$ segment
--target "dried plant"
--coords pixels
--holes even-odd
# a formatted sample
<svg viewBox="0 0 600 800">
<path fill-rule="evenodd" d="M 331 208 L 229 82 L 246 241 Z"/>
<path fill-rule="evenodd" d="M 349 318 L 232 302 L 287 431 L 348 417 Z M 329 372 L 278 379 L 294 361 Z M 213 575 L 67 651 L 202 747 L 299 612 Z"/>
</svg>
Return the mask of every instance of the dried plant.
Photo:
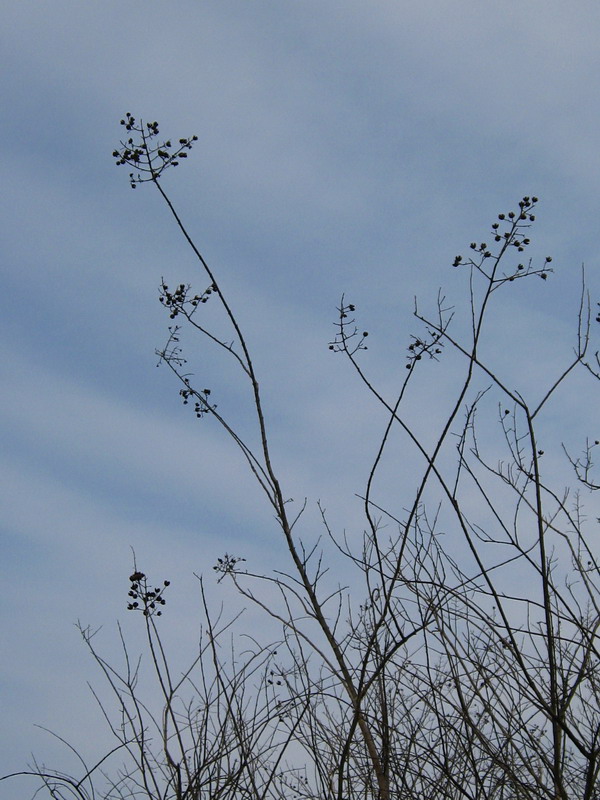
<svg viewBox="0 0 600 800">
<path fill-rule="evenodd" d="M 301 534 L 305 506 L 294 512 L 277 474 L 259 382 L 248 343 L 220 281 L 204 259 L 159 181 L 165 171 L 186 157 L 197 137 L 161 142 L 157 123 L 144 124 L 128 114 L 122 123 L 130 136 L 114 153 L 118 165 L 129 165 L 131 187 L 146 182 L 155 185 L 199 262 L 205 288 L 197 292 L 183 282 L 173 289 L 161 281 L 160 300 L 173 323 L 158 359 L 176 375 L 183 404 L 192 404 L 196 417 L 215 419 L 240 451 L 276 517 L 288 565 L 272 575 L 253 572 L 243 557 L 226 554 L 213 567 L 220 580 L 230 580 L 242 595 L 278 624 L 282 638 L 276 643 L 255 643 L 243 658 L 223 656 L 222 641 L 233 621 L 211 620 L 202 582 L 205 628 L 197 657 L 186 673 L 173 677 L 157 625 L 166 585 L 153 589 L 142 572 L 132 574 L 129 609 L 142 611 L 162 706 L 161 717 L 150 713 L 137 688 L 138 666 L 130 662 L 124 639 L 125 671 L 117 672 L 96 650 L 89 629 L 81 632 L 116 697 L 119 720 L 103 705 L 126 766 L 105 776 L 106 789 L 96 789 L 105 760 L 77 779 L 33 766 L 52 797 L 177 799 L 270 798 L 413 800 L 597 800 L 600 795 L 600 594 L 596 519 L 587 517 L 585 501 L 599 486 L 592 457 L 599 440 L 589 437 L 577 457 L 570 442 L 551 444 L 571 471 L 572 487 L 563 486 L 548 461 L 546 412 L 577 369 L 588 376 L 591 393 L 600 377 L 597 353 L 588 357 L 593 321 L 588 290 L 582 282 L 574 352 L 566 363 L 550 366 L 546 384 L 521 392 L 496 367 L 485 334 L 496 299 L 519 281 L 549 281 L 552 257 L 526 259 L 538 198 L 524 196 L 514 211 L 499 214 L 489 233 L 491 244 L 471 242 L 469 257 L 455 256 L 453 267 L 466 272 L 467 310 L 462 315 L 439 293 L 432 314 L 413 308 L 421 331 L 410 337 L 395 397 L 387 395 L 368 374 L 366 332 L 356 320 L 357 307 L 342 297 L 329 350 L 346 358 L 363 386 L 381 404 L 387 419 L 362 495 L 364 518 L 361 540 L 340 535 L 321 508 L 326 546 Z M 184 324 L 236 362 L 254 408 L 254 429 L 221 413 L 210 389 L 193 385 L 179 339 Z M 443 362 L 451 351 L 452 394 L 438 398 L 446 410 L 433 436 L 421 437 L 411 392 L 436 379 L 422 372 L 424 362 Z M 398 486 L 394 508 L 377 500 L 376 483 L 393 438 L 400 435 L 414 458 L 414 485 Z M 218 304 L 230 331 L 224 339 L 203 321 L 202 310 L 208 301 Z M 333 585 L 326 566 L 327 547 L 347 564 L 348 586 Z M 265 598 L 275 587 L 279 601 Z"/>
</svg>

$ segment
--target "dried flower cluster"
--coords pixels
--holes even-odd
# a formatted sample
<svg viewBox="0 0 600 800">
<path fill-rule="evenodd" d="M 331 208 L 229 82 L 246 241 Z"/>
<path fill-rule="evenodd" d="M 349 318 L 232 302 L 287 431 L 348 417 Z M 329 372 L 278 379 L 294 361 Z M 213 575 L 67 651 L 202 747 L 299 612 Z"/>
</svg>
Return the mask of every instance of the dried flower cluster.
<svg viewBox="0 0 600 800">
<path fill-rule="evenodd" d="M 170 318 L 173 319 L 180 313 L 185 315 L 188 319 L 192 316 L 199 304 L 203 304 L 207 302 L 212 294 L 218 292 L 216 284 L 211 284 L 201 295 L 195 294 L 190 297 L 189 294 L 191 289 L 191 285 L 179 284 L 175 290 L 171 291 L 166 283 L 162 279 L 159 294 L 160 292 L 159 300 L 170 313 Z"/>
<path fill-rule="evenodd" d="M 201 418 L 205 415 L 216 409 L 216 405 L 211 405 L 208 399 L 211 394 L 211 390 L 208 387 L 201 390 L 194 390 L 189 384 L 189 380 L 185 379 L 188 388 L 180 389 L 179 393 L 183 400 L 183 404 L 188 405 L 190 398 L 195 397 L 194 411 L 197 418 Z"/>
<path fill-rule="evenodd" d="M 408 361 L 406 368 L 410 370 L 414 363 L 421 360 L 425 354 L 432 359 L 438 360 L 438 356 L 442 353 L 443 343 L 443 331 L 427 330 L 428 338 L 410 336 L 413 340 L 407 348 L 409 352 L 407 357 Z"/>
<path fill-rule="evenodd" d="M 457 255 L 452 263 L 454 267 L 466 265 L 475 268 L 491 281 L 494 289 L 505 282 L 535 274 L 545 281 L 552 270 L 547 266 L 553 259 L 547 255 L 542 268 L 533 268 L 531 259 L 527 265 L 519 263 L 507 273 L 499 274 L 493 274 L 487 271 L 486 262 L 490 259 L 494 269 L 510 247 L 514 247 L 517 252 L 522 253 L 531 242 L 530 238 L 525 235 L 528 229 L 535 220 L 535 216 L 532 212 L 539 199 L 534 196 L 524 196 L 518 204 L 519 210 L 499 214 L 496 222 L 491 225 L 491 232 L 494 242 L 501 245 L 495 253 L 486 242 L 471 242 L 470 247 L 477 255 L 464 259 L 462 255 Z"/>
<path fill-rule="evenodd" d="M 162 587 L 149 588 L 146 575 L 142 572 L 136 570 L 130 577 L 130 588 L 128 595 L 131 599 L 127 606 L 127 610 L 142 611 L 145 617 L 158 616 L 162 614 L 160 607 L 165 605 L 166 602 L 163 596 L 165 588 L 170 585 L 170 581 L 165 580 Z"/>
<path fill-rule="evenodd" d="M 348 316 L 356 311 L 356 306 L 353 304 L 345 304 L 343 295 L 338 311 L 338 321 L 334 324 L 337 329 L 336 335 L 332 341 L 328 344 L 329 350 L 336 352 L 346 352 L 353 355 L 360 350 L 366 350 L 368 349 L 364 341 L 369 334 L 368 331 L 359 332 L 359 328 L 356 326 L 354 318 Z"/>
<path fill-rule="evenodd" d="M 219 581 L 220 582 L 225 576 L 230 575 L 236 572 L 236 568 L 238 563 L 246 561 L 246 558 L 236 557 L 225 552 L 223 558 L 217 558 L 217 564 L 212 567 L 214 571 L 221 574 Z"/>
<path fill-rule="evenodd" d="M 180 284 L 172 291 L 162 278 L 159 293 L 159 300 L 169 313 L 170 319 L 175 319 L 178 315 L 182 315 L 200 331 L 204 332 L 203 328 L 192 319 L 199 306 L 206 303 L 214 295 L 218 293 L 217 285 L 213 282 L 200 294 L 192 294 L 190 284 Z M 178 390 L 185 406 L 189 404 L 190 398 L 195 398 L 194 410 L 197 418 L 201 418 L 217 408 L 216 404 L 210 404 L 209 399 L 212 390 L 206 388 L 199 390 L 193 389 L 187 376 L 180 376 L 185 388 Z M 157 353 L 161 360 L 173 367 L 182 367 L 186 362 L 179 344 L 179 326 L 169 326 L 169 337 L 165 348 Z"/>
<path fill-rule="evenodd" d="M 137 124 L 135 118 L 128 112 L 124 119 L 120 119 L 120 124 L 129 132 L 138 135 L 135 139 L 133 135 L 124 142 L 120 140 L 120 149 L 115 149 L 112 154 L 116 161 L 116 166 L 127 165 L 133 167 L 138 171 L 129 174 L 131 188 L 136 188 L 137 184 L 149 181 L 156 181 L 169 166 L 177 167 L 181 159 L 185 159 L 198 137 L 194 135 L 187 138 L 180 138 L 174 146 L 170 139 L 160 143 L 152 141 L 160 134 L 157 121 L 144 124 L 141 120 Z"/>
</svg>

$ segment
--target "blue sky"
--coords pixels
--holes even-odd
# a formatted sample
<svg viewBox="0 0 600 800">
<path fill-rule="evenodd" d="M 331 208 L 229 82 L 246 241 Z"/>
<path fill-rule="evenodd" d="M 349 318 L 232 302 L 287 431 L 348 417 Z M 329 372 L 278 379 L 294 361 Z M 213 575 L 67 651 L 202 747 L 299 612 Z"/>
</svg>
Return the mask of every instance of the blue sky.
<svg viewBox="0 0 600 800">
<path fill-rule="evenodd" d="M 95 752 L 106 738 L 85 681 L 100 682 L 72 623 L 100 626 L 110 654 L 118 617 L 136 634 L 124 610 L 133 546 L 140 566 L 157 579 L 171 578 L 174 639 L 195 629 L 198 593 L 192 571 L 207 571 L 225 549 L 271 565 L 281 556 L 271 516 L 234 450 L 213 425 L 196 422 L 179 401 L 177 387 L 165 369 L 155 369 L 154 348 L 164 343 L 167 320 L 156 299 L 160 277 L 205 288 L 194 262 L 152 186 L 129 190 L 125 168 L 116 168 L 110 155 L 123 131 L 117 123 L 126 111 L 159 122 L 166 137 L 199 135 L 187 164 L 165 176 L 165 186 L 237 310 L 254 351 L 268 410 L 277 462 L 289 496 L 309 499 L 312 526 L 316 499 L 322 498 L 340 527 L 351 523 L 384 416 L 358 386 L 350 368 L 326 349 L 341 292 L 358 306 L 360 323 L 371 332 L 370 365 L 381 386 L 395 386 L 404 365 L 414 295 L 433 300 L 440 284 L 460 298 L 452 258 L 488 235 L 490 222 L 528 193 L 540 196 L 532 255 L 552 255 L 558 271 L 547 284 L 518 288 L 493 322 L 490 351 L 497 364 L 531 387 L 545 368 L 569 357 L 582 261 L 597 299 L 600 154 L 600 7 L 597 2 L 438 0 L 382 2 L 288 0 L 37 2 L 6 0 L 0 12 L 2 136 L 1 430 L 2 658 L 0 696 L 3 718 L 0 774 L 24 765 L 32 751 L 51 762 L 61 750 L 33 725 L 43 725 Z M 186 336 L 194 372 L 218 391 L 222 409 L 248 417 L 235 378 Z M 554 411 L 556 426 L 577 415 L 577 398 L 566 394 Z M 15 786 L 0 785 L 1 800 L 15 797 Z M 222 584 L 214 589 L 215 602 L 230 595 Z M 525 368 L 513 365 L 515 349 L 524 354 Z M 402 466 L 384 487 L 393 492 Z M 538 336 L 520 335 L 531 321 Z"/>
</svg>

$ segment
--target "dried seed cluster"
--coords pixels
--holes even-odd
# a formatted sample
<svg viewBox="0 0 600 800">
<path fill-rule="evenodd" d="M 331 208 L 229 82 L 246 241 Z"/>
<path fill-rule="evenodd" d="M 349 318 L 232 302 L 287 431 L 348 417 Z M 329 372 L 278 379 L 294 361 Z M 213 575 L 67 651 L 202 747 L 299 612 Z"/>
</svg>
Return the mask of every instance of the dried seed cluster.
<svg viewBox="0 0 600 800">
<path fill-rule="evenodd" d="M 208 403 L 211 392 L 210 388 L 205 388 L 199 391 L 192 388 L 189 384 L 189 379 L 185 378 L 184 381 L 186 384 L 186 388 L 180 390 L 179 393 L 183 400 L 184 405 L 189 404 L 190 399 L 195 397 L 194 411 L 197 418 L 201 418 L 212 411 L 216 410 L 217 405 Z"/>
<path fill-rule="evenodd" d="M 162 614 L 160 607 L 165 605 L 166 602 L 163 596 L 165 588 L 170 585 L 170 581 L 165 580 L 162 587 L 149 588 L 145 574 L 139 571 L 135 571 L 130 577 L 130 588 L 128 595 L 131 599 L 127 606 L 127 610 L 142 611 L 145 617 L 158 616 Z"/>
<path fill-rule="evenodd" d="M 428 340 L 421 338 L 410 336 L 413 340 L 407 348 L 409 352 L 407 357 L 408 361 L 405 368 L 409 369 L 413 366 L 414 362 L 419 361 L 426 355 L 435 360 L 439 360 L 438 357 L 442 352 L 443 346 L 443 333 L 439 331 L 427 330 Z"/>
<path fill-rule="evenodd" d="M 238 557 L 226 553 L 222 558 L 217 558 L 217 564 L 212 567 L 214 571 L 221 574 L 219 582 L 227 575 L 235 573 L 237 564 L 241 562 L 246 562 L 245 558 Z"/>
<path fill-rule="evenodd" d="M 341 303 L 338 309 L 339 314 L 338 321 L 334 324 L 337 329 L 336 335 L 333 340 L 328 343 L 328 349 L 334 352 L 346 352 L 350 355 L 354 355 L 357 351 L 369 349 L 363 342 L 369 335 L 368 331 L 359 332 L 359 328 L 356 326 L 354 318 L 349 316 L 357 310 L 355 304 L 345 304 L 343 296 Z"/>
<path fill-rule="evenodd" d="M 518 263 L 510 272 L 500 275 L 495 272 L 498 263 L 511 246 L 519 253 L 524 252 L 531 242 L 530 238 L 526 235 L 528 229 L 535 220 L 535 216 L 532 212 L 539 198 L 533 196 L 524 196 L 518 205 L 519 210 L 499 214 L 496 222 L 491 225 L 491 232 L 494 242 L 500 246 L 496 252 L 485 242 L 470 242 L 470 249 L 477 255 L 466 259 L 461 255 L 456 256 L 453 263 L 454 267 L 466 265 L 476 268 L 492 281 L 495 289 L 498 284 L 535 274 L 545 281 L 552 270 L 548 266 L 552 261 L 551 257 L 547 255 L 542 268 L 533 268 L 531 259 L 528 264 Z M 490 275 L 486 271 L 486 263 L 489 259 L 492 263 L 494 272 Z"/>
<path fill-rule="evenodd" d="M 159 301 L 169 310 L 171 319 L 174 319 L 178 314 L 182 313 L 189 319 L 193 314 L 199 304 L 203 304 L 207 302 L 212 294 L 218 292 L 216 284 L 211 284 L 201 295 L 196 294 L 190 296 L 191 285 L 179 284 L 175 290 L 171 291 L 166 283 L 162 279 L 159 294 Z"/>
<path fill-rule="evenodd" d="M 129 133 L 133 132 L 134 136 L 129 137 L 126 141 L 120 141 L 120 148 L 115 149 L 112 154 L 116 161 L 117 166 L 126 165 L 137 168 L 137 173 L 133 172 L 129 174 L 131 188 L 136 188 L 137 184 L 149 181 L 156 181 L 167 168 L 178 166 L 181 159 L 185 159 L 198 137 L 194 135 L 187 138 L 180 138 L 174 146 L 170 139 L 157 144 L 153 140 L 160 134 L 157 121 L 144 124 L 141 120 L 137 124 L 135 118 L 128 112 L 125 117 L 119 121 Z"/>
<path fill-rule="evenodd" d="M 179 284 L 172 290 L 162 278 L 159 290 L 159 300 L 169 313 L 170 319 L 174 319 L 181 314 L 190 321 L 200 305 L 205 303 L 214 295 L 218 293 L 217 285 L 213 283 L 200 294 L 192 294 L 190 284 Z M 180 376 L 186 386 L 178 391 L 185 405 L 189 404 L 190 400 L 195 398 L 194 409 L 197 418 L 201 418 L 217 408 L 216 404 L 212 404 L 208 401 L 212 390 L 206 388 L 198 391 L 192 388 L 188 378 Z M 169 327 L 169 338 L 164 349 L 156 352 L 161 361 L 165 361 L 173 366 L 180 367 L 186 363 L 179 342 L 180 327 L 175 325 Z M 198 323 L 192 322 L 196 327 L 202 330 Z"/>
</svg>

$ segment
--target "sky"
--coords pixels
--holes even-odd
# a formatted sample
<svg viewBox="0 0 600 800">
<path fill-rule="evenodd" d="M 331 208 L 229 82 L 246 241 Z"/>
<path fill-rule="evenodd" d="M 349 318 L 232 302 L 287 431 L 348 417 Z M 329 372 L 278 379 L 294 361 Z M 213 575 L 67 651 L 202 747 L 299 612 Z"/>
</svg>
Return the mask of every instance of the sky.
<svg viewBox="0 0 600 800">
<path fill-rule="evenodd" d="M 289 497 L 309 499 L 305 535 L 313 536 L 319 498 L 340 530 L 355 523 L 357 504 L 386 417 L 359 385 L 349 365 L 328 350 L 341 293 L 357 306 L 358 324 L 369 331 L 369 369 L 384 390 L 396 386 L 404 368 L 414 297 L 431 304 L 440 286 L 459 306 L 465 290 L 451 264 L 472 240 L 484 241 L 498 212 L 512 209 L 523 195 L 538 195 L 532 256 L 552 255 L 556 273 L 545 283 L 522 282 L 494 318 L 488 347 L 495 364 L 528 390 L 570 358 L 583 262 L 594 301 L 600 298 L 598 229 L 600 162 L 600 7 L 596 1 L 433 0 L 414 2 L 366 0 L 143 0 L 88 2 L 5 0 L 0 11 L 2 184 L 1 215 L 0 569 L 2 574 L 0 692 L 3 724 L 0 775 L 24 767 L 32 753 L 54 767 L 70 763 L 63 747 L 37 724 L 97 754 L 108 739 L 87 683 L 102 683 L 74 625 L 78 620 L 96 630 L 105 654 L 116 653 L 116 620 L 135 643 L 139 620 L 125 611 L 132 558 L 155 580 L 169 579 L 172 642 L 194 646 L 200 597 L 194 572 L 211 577 L 211 567 L 226 550 L 271 569 L 284 557 L 271 513 L 233 447 L 209 420 L 198 421 L 181 403 L 173 376 L 155 364 L 169 321 L 157 301 L 160 278 L 206 288 L 194 259 L 152 186 L 130 190 L 125 167 L 116 168 L 111 153 L 124 133 L 118 122 L 126 112 L 158 122 L 165 137 L 199 136 L 186 164 L 164 176 L 164 186 L 236 309 L 253 351 L 265 400 L 277 468 Z M 248 403 L 236 375 L 190 334 L 183 341 L 193 371 L 243 427 L 251 424 Z M 580 420 L 580 401 L 592 392 L 583 375 L 550 411 L 549 425 L 561 431 Z M 426 434 L 436 417 L 426 398 L 442 396 L 452 379 L 429 371 L 415 423 Z M 381 495 L 396 493 L 405 469 L 400 458 L 381 485 Z M 0 800 L 26 795 L 29 785 L 2 782 Z M 236 604 L 227 586 L 211 582 L 211 600 Z"/>
</svg>

